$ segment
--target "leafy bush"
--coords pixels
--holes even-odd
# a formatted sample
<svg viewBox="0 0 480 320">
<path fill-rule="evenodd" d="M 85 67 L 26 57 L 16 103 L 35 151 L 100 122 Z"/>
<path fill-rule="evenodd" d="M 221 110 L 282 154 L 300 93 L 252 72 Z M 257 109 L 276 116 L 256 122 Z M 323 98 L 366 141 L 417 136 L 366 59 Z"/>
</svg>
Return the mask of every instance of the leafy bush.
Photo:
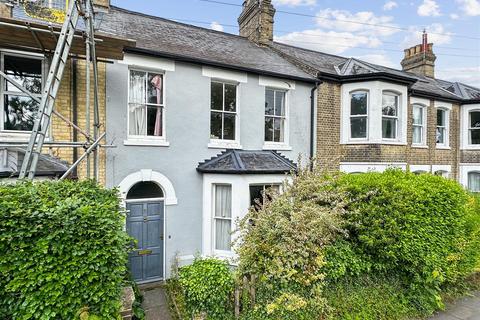
<svg viewBox="0 0 480 320">
<path fill-rule="evenodd" d="M 124 231 L 124 216 L 120 213 L 118 192 L 101 188 L 93 182 L 64 182 L 20 182 L 10 185 L 0 184 L 0 313 L 3 319 L 76 319 L 81 312 L 96 315 L 103 319 L 112 319 L 117 316 L 120 308 L 120 295 L 126 270 L 128 237 Z"/>
<path fill-rule="evenodd" d="M 233 303 L 234 281 L 233 275 L 226 262 L 211 258 L 202 259 L 198 258 L 190 265 L 179 268 L 179 280 L 180 284 L 183 289 L 186 307 L 189 313 L 193 315 L 206 314 L 207 319 L 227 319 L 233 316 Z"/>
<path fill-rule="evenodd" d="M 346 204 L 346 195 L 340 190 L 334 188 L 333 179 L 326 179 L 322 172 L 301 171 L 281 195 L 274 195 L 272 203 L 268 201 L 262 209 L 257 211 L 253 207 L 240 224 L 240 240 L 238 244 L 239 264 L 239 273 L 248 277 L 252 275 L 257 279 L 255 285 L 257 289 L 257 306 L 252 318 L 289 319 L 309 319 L 323 312 L 325 305 L 321 292 L 324 281 L 325 247 L 343 232 L 340 227 Z"/>
<path fill-rule="evenodd" d="M 345 249 L 337 243 L 326 258 L 332 270 L 338 265 L 345 265 L 343 277 L 358 274 L 363 271 L 386 275 L 391 274 L 399 275 L 408 288 L 409 300 L 416 301 L 418 309 L 426 314 L 443 306 L 440 295 L 442 285 L 458 281 L 472 273 L 480 257 L 479 235 L 480 221 L 480 212 L 476 210 L 474 201 L 456 181 L 428 174 L 416 175 L 398 170 L 390 170 L 384 173 L 369 173 L 358 175 L 343 175 L 337 182 L 339 188 L 346 191 L 350 199 L 366 199 L 362 201 L 352 201 L 348 209 L 349 213 L 344 216 L 345 222 L 343 226 L 347 231 L 349 237 L 344 239 L 350 246 L 351 255 L 346 259 L 340 253 Z M 336 278 L 343 276 L 337 273 Z"/>
</svg>

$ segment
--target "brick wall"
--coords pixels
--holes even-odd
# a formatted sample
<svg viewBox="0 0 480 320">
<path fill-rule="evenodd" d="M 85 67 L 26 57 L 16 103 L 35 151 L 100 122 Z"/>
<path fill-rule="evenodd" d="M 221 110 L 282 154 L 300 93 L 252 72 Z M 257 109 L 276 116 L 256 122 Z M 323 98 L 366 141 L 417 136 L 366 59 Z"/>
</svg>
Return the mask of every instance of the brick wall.
<svg viewBox="0 0 480 320">
<path fill-rule="evenodd" d="M 450 150 L 436 149 L 436 110 L 431 99 L 428 109 L 427 122 L 427 142 L 428 148 L 418 148 L 412 147 L 412 106 L 409 102 L 408 111 L 408 136 L 407 145 L 386 145 L 370 144 L 344 145 L 340 144 L 341 102 L 341 85 L 333 82 L 323 82 L 318 89 L 317 122 L 317 163 L 328 170 L 335 170 L 339 168 L 340 162 L 404 162 L 410 165 L 451 165 L 452 170 L 451 177 L 456 179 L 458 175 L 458 164 L 460 160 L 459 145 L 459 105 L 454 104 L 450 116 Z M 463 152 L 463 159 L 473 159 L 477 154 L 470 154 Z"/>
<path fill-rule="evenodd" d="M 59 112 L 64 116 L 72 121 L 73 117 L 72 100 L 73 91 L 72 80 L 72 72 L 71 63 L 69 62 L 66 67 L 60 88 L 56 99 L 55 110 Z M 83 129 L 86 127 L 86 110 L 85 106 L 86 96 L 86 92 L 85 73 L 86 75 L 85 61 L 79 59 L 77 67 L 77 90 L 78 126 Z M 99 105 L 100 121 L 101 125 L 100 132 L 105 130 L 106 83 L 106 65 L 100 62 L 98 66 L 99 76 Z M 54 141 L 73 141 L 73 133 L 74 129 L 68 126 L 64 121 L 53 115 L 51 126 L 51 136 Z M 73 164 L 73 148 L 47 148 L 44 151 L 69 162 Z M 99 175 L 99 182 L 105 184 L 105 149 L 100 148 Z M 93 71 L 91 68 L 91 73 L 92 77 L 90 89 L 90 122 L 93 136 L 93 105 L 94 101 L 93 84 Z M 79 178 L 87 178 L 86 161 L 83 161 L 78 168 L 78 174 Z M 78 158 L 86 151 L 82 148 L 77 148 Z M 93 179 L 93 154 L 92 152 L 90 173 Z M 82 134 L 78 133 L 78 141 L 85 142 L 86 140 Z"/>
</svg>

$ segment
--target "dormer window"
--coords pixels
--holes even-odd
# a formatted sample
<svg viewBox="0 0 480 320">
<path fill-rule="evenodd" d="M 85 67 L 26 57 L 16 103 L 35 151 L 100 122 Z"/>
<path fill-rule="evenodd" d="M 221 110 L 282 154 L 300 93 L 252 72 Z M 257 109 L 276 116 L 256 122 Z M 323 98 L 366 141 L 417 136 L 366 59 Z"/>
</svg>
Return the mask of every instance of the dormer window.
<svg viewBox="0 0 480 320">
<path fill-rule="evenodd" d="M 395 139 L 397 138 L 399 106 L 399 97 L 397 94 L 389 92 L 384 92 L 382 98 L 382 139 Z"/>
<path fill-rule="evenodd" d="M 357 91 L 351 93 L 350 98 L 351 103 L 350 114 L 350 127 L 351 131 L 350 136 L 353 139 L 367 139 L 368 117 L 368 92 L 364 91 Z"/>
<path fill-rule="evenodd" d="M 469 112 L 469 144 L 474 145 L 480 145 L 480 110 L 476 110 Z"/>
</svg>

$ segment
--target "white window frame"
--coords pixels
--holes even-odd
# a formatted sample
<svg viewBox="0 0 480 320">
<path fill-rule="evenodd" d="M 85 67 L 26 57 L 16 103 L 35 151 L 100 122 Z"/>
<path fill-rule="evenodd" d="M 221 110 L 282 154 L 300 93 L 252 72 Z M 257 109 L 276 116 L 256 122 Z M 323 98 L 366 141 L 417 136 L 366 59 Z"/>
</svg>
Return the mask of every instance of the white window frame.
<svg viewBox="0 0 480 320">
<path fill-rule="evenodd" d="M 289 111 L 289 107 L 290 91 L 286 89 L 282 88 L 274 87 L 265 87 L 265 94 L 267 90 L 274 90 L 274 102 L 276 98 L 275 92 L 284 92 L 284 106 L 285 112 L 284 116 L 267 115 L 264 107 L 264 120 L 263 124 L 264 130 L 264 141 L 263 150 L 291 150 L 289 143 L 289 120 L 290 116 Z M 283 131 L 284 140 L 283 142 L 267 141 L 265 139 L 266 134 L 265 129 L 265 123 L 267 118 L 280 118 L 284 120 L 284 126 Z"/>
<path fill-rule="evenodd" d="M 4 130 L 4 121 L 6 115 L 4 111 L 4 95 L 13 95 L 29 97 L 25 94 L 20 92 L 10 92 L 4 91 L 6 78 L 0 77 L 0 137 L 4 137 L 8 139 L 17 140 L 26 140 L 30 137 L 31 131 L 9 130 Z M 13 50 L 6 50 L 0 49 L 0 70 L 4 71 L 4 62 L 5 56 L 13 56 L 31 59 L 41 60 L 42 80 L 42 89 L 40 94 L 31 94 L 40 99 L 41 99 L 46 79 L 45 80 L 46 74 L 47 63 L 45 60 L 44 56 L 39 54 L 29 53 Z M 52 126 L 49 126 L 49 129 L 47 133 L 47 141 L 49 136 L 51 136 L 51 130 Z"/>
<path fill-rule="evenodd" d="M 263 188 L 263 192 L 265 193 L 268 188 L 267 187 L 271 188 L 272 187 L 276 187 L 279 189 L 277 190 L 279 193 L 282 192 L 282 185 L 277 183 L 252 183 L 250 184 L 249 185 L 249 190 L 248 190 L 250 198 L 251 198 L 250 188 L 253 187 L 258 186 L 262 186 Z M 263 203 L 262 204 L 263 206 Z"/>
<path fill-rule="evenodd" d="M 223 255 L 227 255 L 231 253 L 231 250 L 221 250 L 216 248 L 216 220 L 226 220 L 230 221 L 230 233 L 234 231 L 233 199 L 234 195 L 233 194 L 233 188 L 232 184 L 224 183 L 216 183 L 212 185 L 212 197 L 213 195 L 212 202 L 212 245 L 213 245 L 212 249 L 215 253 Z M 216 187 L 219 186 L 226 186 L 230 187 L 231 197 L 230 202 L 231 214 L 231 218 L 219 217 L 215 216 L 216 206 L 215 208 L 216 202 L 216 194 L 217 192 Z M 233 235 L 231 234 L 231 242 L 233 239 Z M 230 248 L 232 246 L 230 243 Z"/>
<path fill-rule="evenodd" d="M 473 109 L 468 112 L 468 144 L 472 146 L 478 146 L 476 147 L 480 148 L 480 143 L 478 144 L 473 144 L 472 141 L 472 134 L 474 130 L 476 130 L 480 131 L 480 127 L 471 127 L 471 117 L 472 113 L 479 113 L 480 115 L 480 109 Z"/>
<path fill-rule="evenodd" d="M 166 147 L 169 146 L 169 142 L 167 141 L 166 120 L 167 113 L 166 104 L 166 95 L 167 89 L 166 72 L 163 70 L 159 70 L 133 66 L 128 67 L 127 94 L 127 140 L 124 140 L 124 145 L 131 146 L 162 146 Z M 162 113 L 162 136 L 134 135 L 130 134 L 130 79 L 132 71 L 142 72 L 146 72 L 146 81 L 148 81 L 148 74 L 158 74 L 162 75 L 162 104 L 159 105 L 146 103 L 147 109 L 149 105 L 160 106 Z"/>
<path fill-rule="evenodd" d="M 438 110 L 443 110 L 445 113 L 445 123 L 444 127 L 445 131 L 445 141 L 442 143 L 436 143 L 436 148 L 439 149 L 451 149 L 450 146 L 450 119 L 451 115 L 452 105 L 451 103 L 446 103 L 437 101 L 436 100 L 434 104 L 435 106 L 435 142 L 437 141 L 437 137 L 436 137 L 438 125 L 437 118 L 437 114 Z"/>
<path fill-rule="evenodd" d="M 383 90 L 382 93 L 382 124 L 381 122 L 382 128 L 382 140 L 391 141 L 395 141 L 398 139 L 399 133 L 399 124 L 400 110 L 401 98 L 401 94 L 390 90 Z M 392 116 L 386 115 L 383 114 L 383 96 L 386 96 L 384 95 L 396 97 L 397 104 L 396 109 L 396 116 Z M 395 120 L 395 136 L 392 138 L 387 138 L 383 137 L 383 120 L 386 119 Z"/>
<path fill-rule="evenodd" d="M 480 189 L 479 191 L 473 191 L 470 187 L 469 183 L 470 179 L 470 175 L 472 174 L 476 174 L 480 176 L 480 170 L 472 170 L 467 173 L 467 190 L 468 190 L 475 193 L 480 193 Z"/>
<path fill-rule="evenodd" d="M 428 130 L 427 125 L 427 113 L 428 108 L 424 105 L 419 103 L 413 103 L 412 106 L 412 146 L 415 147 L 426 147 L 427 145 L 427 134 Z M 421 129 L 421 142 L 416 144 L 413 140 L 413 128 L 415 128 L 416 127 L 420 127 Z M 415 124 L 414 121 L 414 112 L 415 108 L 419 108 L 421 110 L 422 118 L 422 124 Z"/>
<path fill-rule="evenodd" d="M 476 111 L 480 112 L 480 102 L 479 104 L 463 105 L 460 108 L 460 148 L 463 150 L 480 150 L 480 145 L 471 144 L 470 133 L 469 129 L 470 127 L 470 112 L 475 112 Z"/>
<path fill-rule="evenodd" d="M 370 101 L 370 94 L 369 90 L 365 90 L 359 89 L 361 90 L 355 90 L 350 92 L 349 95 L 349 140 L 354 141 L 364 141 L 368 140 L 369 136 L 369 123 Z M 352 96 L 358 93 L 362 93 L 366 94 L 367 98 L 366 114 L 358 115 L 352 115 L 352 106 L 351 99 L 352 101 Z M 366 133 L 365 137 L 357 138 L 353 138 L 352 135 L 351 123 L 352 119 L 358 119 L 361 118 L 365 118 L 366 120 Z"/>
<path fill-rule="evenodd" d="M 407 145 L 408 111 L 408 90 L 407 86 L 381 81 L 368 81 L 364 82 L 355 82 L 343 84 L 341 88 L 341 113 L 340 136 L 340 144 L 367 144 L 372 145 L 376 144 L 383 145 Z M 350 93 L 356 91 L 368 91 L 368 114 L 367 139 L 352 139 L 350 125 L 350 110 L 351 106 L 350 99 Z M 382 102 L 383 92 L 392 92 L 398 94 L 399 98 L 398 109 L 397 139 L 382 139 Z"/>
<path fill-rule="evenodd" d="M 211 78 L 209 90 L 210 99 L 209 102 L 209 128 L 210 142 L 208 145 L 209 148 L 218 148 L 225 149 L 223 148 L 236 149 L 242 149 L 240 142 L 240 82 L 229 80 L 215 78 Z M 215 110 L 211 108 L 211 85 L 213 82 L 225 84 L 235 85 L 236 89 L 236 101 L 235 112 L 228 111 L 222 110 Z M 216 139 L 211 137 L 211 116 L 212 112 L 219 112 L 224 113 L 235 114 L 235 139 L 232 140 L 228 139 Z M 223 104 L 222 108 L 226 107 L 225 106 L 225 95 L 223 92 Z"/>
</svg>

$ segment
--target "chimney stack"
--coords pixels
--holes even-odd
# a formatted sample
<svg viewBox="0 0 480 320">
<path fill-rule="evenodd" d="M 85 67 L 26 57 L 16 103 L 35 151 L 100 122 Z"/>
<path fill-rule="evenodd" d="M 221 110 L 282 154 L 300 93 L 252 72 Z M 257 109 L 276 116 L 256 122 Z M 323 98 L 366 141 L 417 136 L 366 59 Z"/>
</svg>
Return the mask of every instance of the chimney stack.
<svg viewBox="0 0 480 320">
<path fill-rule="evenodd" d="M 422 39 L 422 44 L 420 44 L 404 50 L 405 54 L 404 58 L 401 63 L 403 70 L 417 74 L 429 77 L 434 78 L 435 74 L 435 65 L 436 57 L 433 51 L 433 43 L 428 43 L 428 36 L 425 30 Z"/>
<path fill-rule="evenodd" d="M 12 10 L 13 6 L 12 4 L 0 1 L 0 17 L 5 18 L 12 18 Z"/>
<path fill-rule="evenodd" d="M 260 45 L 269 45 L 273 40 L 273 31 L 275 10 L 270 0 L 245 0 L 243 4 L 243 10 L 238 19 L 240 32 L 240 36 L 245 37 L 254 42 Z"/>
</svg>

